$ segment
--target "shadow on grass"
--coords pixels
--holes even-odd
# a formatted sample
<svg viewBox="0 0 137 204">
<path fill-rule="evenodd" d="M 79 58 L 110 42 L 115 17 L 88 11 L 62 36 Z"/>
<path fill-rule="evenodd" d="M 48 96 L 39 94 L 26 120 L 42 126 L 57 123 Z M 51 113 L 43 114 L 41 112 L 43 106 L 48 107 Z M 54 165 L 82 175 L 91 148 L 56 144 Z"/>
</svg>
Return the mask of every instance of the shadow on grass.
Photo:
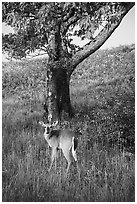
<svg viewBox="0 0 137 204">
<path fill-rule="evenodd" d="M 95 94 L 91 95 L 91 94 L 88 89 L 88 95 L 84 92 L 81 99 L 81 95 L 77 95 L 77 102 L 74 97 L 74 101 L 73 105 L 75 110 L 75 114 L 76 120 L 81 121 L 84 123 L 87 122 L 88 126 L 87 131 L 89 128 L 89 132 L 92 132 L 92 128 L 90 128 L 90 124 L 92 126 L 94 130 L 101 129 L 99 134 L 96 134 L 95 138 L 101 140 L 101 142 L 104 141 L 104 144 L 110 143 L 108 144 L 111 146 L 117 143 L 120 147 L 121 148 L 126 148 L 126 150 L 130 152 L 135 153 L 135 97 L 133 93 L 120 93 L 115 91 L 111 94 L 107 95 L 105 90 L 101 88 L 102 90 L 101 95 L 101 97 L 99 93 L 96 93 L 97 99 L 93 99 Z M 97 88 L 93 91 L 98 92 L 98 87 L 98 85 Z M 92 135 L 91 141 L 93 140 L 93 136 Z M 72 95 L 73 99 L 74 95 Z"/>
</svg>

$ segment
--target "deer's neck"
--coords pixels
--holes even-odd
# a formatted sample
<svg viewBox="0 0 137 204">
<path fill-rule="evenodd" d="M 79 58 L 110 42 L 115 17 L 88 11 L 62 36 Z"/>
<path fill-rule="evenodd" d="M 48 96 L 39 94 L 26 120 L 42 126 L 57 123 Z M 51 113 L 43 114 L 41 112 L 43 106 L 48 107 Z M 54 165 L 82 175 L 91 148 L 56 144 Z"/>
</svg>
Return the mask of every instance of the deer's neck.
<svg viewBox="0 0 137 204">
<path fill-rule="evenodd" d="M 60 136 L 60 130 L 52 130 L 48 133 L 44 133 L 44 136 L 46 140 L 49 140 L 53 137 L 59 138 Z"/>
</svg>

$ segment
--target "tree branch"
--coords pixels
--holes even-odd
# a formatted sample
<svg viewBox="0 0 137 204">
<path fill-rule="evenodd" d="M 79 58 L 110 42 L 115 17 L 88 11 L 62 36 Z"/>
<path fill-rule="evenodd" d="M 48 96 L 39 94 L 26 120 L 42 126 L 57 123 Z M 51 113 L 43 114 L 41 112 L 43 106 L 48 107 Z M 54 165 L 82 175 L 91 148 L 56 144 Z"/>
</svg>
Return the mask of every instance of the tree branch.
<svg viewBox="0 0 137 204">
<path fill-rule="evenodd" d="M 64 36 L 67 32 L 70 26 L 75 24 L 80 18 L 80 16 L 76 16 L 76 17 L 70 20 L 66 26 L 64 26 L 63 30 L 63 34 Z"/>
<path fill-rule="evenodd" d="M 109 38 L 114 31 L 119 25 L 121 22 L 123 18 L 134 5 L 135 3 L 133 2 L 129 2 L 131 3 L 127 3 L 127 4 L 120 12 L 119 10 L 119 15 L 115 16 L 115 17 L 113 16 L 110 20 L 108 24 L 104 27 L 94 39 L 87 44 L 81 49 L 73 55 L 71 63 L 72 64 L 71 68 L 71 72 L 73 72 L 76 67 L 76 66 L 93 53 L 103 45 L 105 41 Z"/>
<path fill-rule="evenodd" d="M 72 7 L 67 15 L 64 17 L 63 22 L 67 22 L 70 18 L 74 16 L 75 12 L 75 8 L 73 7 Z"/>
</svg>

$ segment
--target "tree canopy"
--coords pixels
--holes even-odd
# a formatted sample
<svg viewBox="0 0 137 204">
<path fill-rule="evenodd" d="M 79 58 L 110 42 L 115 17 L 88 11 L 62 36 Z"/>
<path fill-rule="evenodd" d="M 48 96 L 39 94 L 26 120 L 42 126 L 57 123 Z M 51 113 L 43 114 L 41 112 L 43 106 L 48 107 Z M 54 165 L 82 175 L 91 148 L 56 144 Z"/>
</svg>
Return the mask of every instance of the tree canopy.
<svg viewBox="0 0 137 204">
<path fill-rule="evenodd" d="M 71 56 L 77 52 L 76 59 L 77 57 L 77 64 L 83 60 L 87 56 L 91 53 L 91 45 L 89 51 L 87 46 L 93 43 L 96 46 L 100 47 L 104 42 L 111 34 L 114 30 L 120 23 L 124 15 L 134 6 L 134 2 L 86 2 L 88 3 L 82 2 L 49 2 L 2 2 L 2 21 L 9 25 L 14 29 L 14 33 L 3 35 L 3 41 L 2 45 L 3 51 L 8 53 L 12 57 L 17 58 L 21 58 L 25 57 L 29 54 L 36 51 L 36 50 L 41 51 L 49 55 L 52 53 L 51 42 L 52 36 L 56 32 L 58 33 L 57 37 L 63 50 L 64 55 Z M 82 49 L 73 43 L 73 36 L 79 36 L 83 41 L 86 37 L 90 42 Z M 84 57 L 79 59 L 79 57 L 85 48 L 87 51 Z M 98 35 L 99 36 L 95 36 L 95 31 L 101 27 L 102 29 Z M 58 44 L 52 46 L 58 46 Z"/>
</svg>

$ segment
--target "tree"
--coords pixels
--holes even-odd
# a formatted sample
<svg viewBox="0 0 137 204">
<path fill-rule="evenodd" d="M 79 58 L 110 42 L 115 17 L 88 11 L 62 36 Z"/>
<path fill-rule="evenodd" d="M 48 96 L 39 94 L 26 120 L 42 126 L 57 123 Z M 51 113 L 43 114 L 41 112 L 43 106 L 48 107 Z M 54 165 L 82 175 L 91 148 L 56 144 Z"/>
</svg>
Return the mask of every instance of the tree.
<svg viewBox="0 0 137 204">
<path fill-rule="evenodd" d="M 50 121 L 60 119 L 63 110 L 68 113 L 71 118 L 73 113 L 70 101 L 69 85 L 72 72 L 74 71 L 78 64 L 79 64 L 103 45 L 103 44 L 120 24 L 123 18 L 134 5 L 134 2 L 86 2 L 49 2 L 3 2 L 2 7 L 3 12 L 2 21 L 14 28 L 14 32 L 7 35 L 3 35 L 3 41 L 2 45 L 3 51 L 7 52 L 11 57 L 18 58 L 25 58 L 28 54 L 38 50 L 48 54 L 48 63 L 45 70 L 47 73 L 47 79 L 45 79 L 47 83 L 46 94 L 45 109 L 48 113 L 48 120 Z M 73 36 L 79 36 L 83 41 L 86 37 L 89 41 L 86 45 L 81 48 L 73 43 Z M 101 27 L 102 28 L 99 33 L 95 36 L 95 31 Z"/>
</svg>

